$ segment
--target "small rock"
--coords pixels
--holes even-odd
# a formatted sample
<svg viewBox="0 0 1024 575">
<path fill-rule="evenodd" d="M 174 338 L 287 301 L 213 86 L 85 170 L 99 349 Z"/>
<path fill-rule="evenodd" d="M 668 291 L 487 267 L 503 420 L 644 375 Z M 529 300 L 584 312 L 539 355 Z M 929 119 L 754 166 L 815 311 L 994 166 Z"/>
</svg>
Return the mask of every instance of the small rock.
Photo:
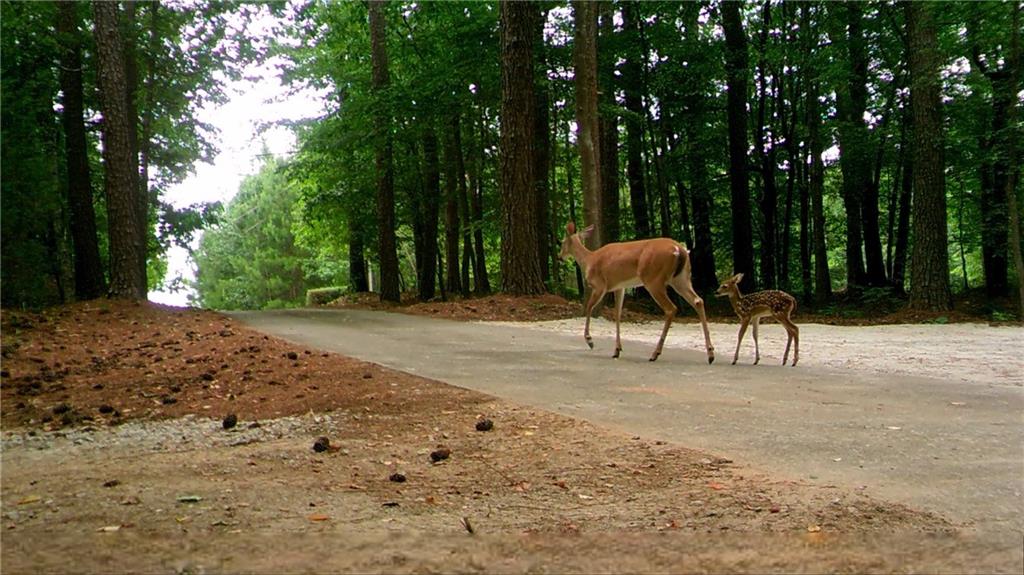
<svg viewBox="0 0 1024 575">
<path fill-rule="evenodd" d="M 111 406 L 107 404 L 103 404 L 98 407 L 98 409 L 99 413 L 104 414 L 109 414 L 114 412 L 114 408 Z"/>
<path fill-rule="evenodd" d="M 291 351 L 287 353 L 287 358 L 290 360 L 296 360 L 298 359 L 298 355 L 295 351 Z"/>
<path fill-rule="evenodd" d="M 256 421 L 251 423 L 248 426 L 249 429 L 254 429 L 261 428 L 262 426 L 261 422 Z"/>
<path fill-rule="evenodd" d="M 52 409 L 53 414 L 58 415 L 70 412 L 71 408 L 67 403 L 63 403 L 56 406 Z"/>
<path fill-rule="evenodd" d="M 116 486 L 120 485 L 120 481 L 116 479 L 112 479 L 103 483 L 103 487 L 108 488 L 116 487 Z"/>
<path fill-rule="evenodd" d="M 161 402 L 164 405 L 171 405 L 177 403 L 177 399 L 169 396 L 166 396 L 162 397 Z"/>
<path fill-rule="evenodd" d="M 390 481 L 398 483 L 404 483 L 407 479 L 405 475 L 400 473 L 395 473 L 389 476 Z"/>
<path fill-rule="evenodd" d="M 476 423 L 475 429 L 478 431 L 484 432 L 492 430 L 494 425 L 492 420 L 488 419 L 482 419 Z"/>
<path fill-rule="evenodd" d="M 234 428 L 237 424 L 238 419 L 236 415 L 232 413 L 226 416 L 223 420 L 222 424 L 224 429 L 226 430 Z"/>
<path fill-rule="evenodd" d="M 449 449 L 445 448 L 441 448 L 430 453 L 430 458 L 432 462 L 437 462 L 445 460 L 449 458 L 451 453 Z"/>
<path fill-rule="evenodd" d="M 313 445 L 313 450 L 318 453 L 326 451 L 330 448 L 330 443 L 328 438 L 325 436 L 317 439 Z"/>
</svg>

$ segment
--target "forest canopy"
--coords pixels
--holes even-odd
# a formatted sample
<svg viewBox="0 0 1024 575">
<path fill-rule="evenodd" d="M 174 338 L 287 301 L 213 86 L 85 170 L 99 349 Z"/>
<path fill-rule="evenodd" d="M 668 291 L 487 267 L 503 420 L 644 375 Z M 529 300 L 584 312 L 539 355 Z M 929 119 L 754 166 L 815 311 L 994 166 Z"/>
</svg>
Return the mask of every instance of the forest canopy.
<svg viewBox="0 0 1024 575">
<path fill-rule="evenodd" d="M 425 300 L 501 291 L 516 294 L 582 292 L 581 274 L 556 258 L 567 221 L 594 226 L 600 244 L 661 236 L 674 238 L 690 247 L 694 285 L 703 296 L 738 271 L 745 289 L 785 289 L 805 303 L 825 306 L 836 297 L 897 298 L 918 309 L 950 309 L 955 294 L 981 293 L 996 314 L 1013 313 L 1008 302 L 1020 292 L 1020 2 L 636 2 L 410 2 L 373 0 L 256 5 L 224 3 L 2 3 L 3 306 L 36 306 L 106 295 L 140 297 L 163 280 L 165 250 L 173 243 L 191 246 L 194 233 L 206 229 L 196 251 L 196 304 L 220 309 L 301 305 L 307 289 L 333 284 L 395 302 L 403 291 Z M 283 57 L 282 78 L 293 85 L 327 90 L 326 115 L 293 126 L 299 145 L 289 158 L 269 158 L 228 205 L 176 210 L 163 197 L 169 186 L 214 154 L 208 129 L 193 118 L 199 104 L 224 100 L 224 83 L 251 62 Z M 249 36 L 246 22 L 271 15 L 279 19 L 270 37 Z"/>
</svg>

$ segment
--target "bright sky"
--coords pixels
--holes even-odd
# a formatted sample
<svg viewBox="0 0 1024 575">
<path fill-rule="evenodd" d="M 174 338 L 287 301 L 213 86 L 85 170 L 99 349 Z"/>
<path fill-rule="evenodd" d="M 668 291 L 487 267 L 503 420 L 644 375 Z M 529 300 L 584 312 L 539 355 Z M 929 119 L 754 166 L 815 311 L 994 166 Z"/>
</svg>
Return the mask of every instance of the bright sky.
<svg viewBox="0 0 1024 575">
<path fill-rule="evenodd" d="M 277 126 L 260 131 L 261 125 L 280 120 L 296 120 L 323 115 L 325 97 L 310 90 L 295 94 L 289 94 L 289 89 L 281 84 L 273 60 L 247 68 L 245 78 L 259 78 L 254 81 L 240 81 L 229 84 L 226 91 L 230 99 L 225 105 L 200 109 L 197 118 L 214 126 L 220 131 L 216 144 L 219 152 L 213 164 L 198 164 L 193 174 L 181 183 L 169 189 L 162 199 L 178 208 L 201 202 L 228 201 L 237 193 L 241 181 L 247 176 L 257 172 L 262 160 L 259 156 L 265 144 L 271 153 L 279 157 L 290 155 L 295 145 L 294 135 L 286 128 Z M 184 249 L 173 246 L 169 252 L 167 282 L 178 276 L 191 280 L 195 277 L 194 264 Z M 184 292 L 153 291 L 147 295 L 150 301 L 185 307 L 188 303 L 188 294 Z"/>
</svg>

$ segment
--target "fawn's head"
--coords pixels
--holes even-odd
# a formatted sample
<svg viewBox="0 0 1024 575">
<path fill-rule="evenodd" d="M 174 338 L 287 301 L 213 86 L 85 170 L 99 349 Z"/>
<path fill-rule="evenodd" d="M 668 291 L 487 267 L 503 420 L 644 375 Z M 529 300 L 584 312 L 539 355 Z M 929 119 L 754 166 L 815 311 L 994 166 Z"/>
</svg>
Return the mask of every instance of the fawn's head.
<svg viewBox="0 0 1024 575">
<path fill-rule="evenodd" d="M 737 274 L 726 280 L 722 283 L 716 292 L 716 296 L 721 297 L 725 297 L 730 295 L 734 292 L 738 292 L 738 285 L 743 277 L 743 273 L 737 273 Z"/>
<path fill-rule="evenodd" d="M 566 226 L 566 234 L 561 244 L 559 255 L 560 260 L 567 261 L 572 254 L 572 242 L 574 236 L 578 236 L 581 242 L 585 242 L 593 231 L 594 225 L 589 226 L 577 233 L 575 223 L 570 221 Z"/>
</svg>

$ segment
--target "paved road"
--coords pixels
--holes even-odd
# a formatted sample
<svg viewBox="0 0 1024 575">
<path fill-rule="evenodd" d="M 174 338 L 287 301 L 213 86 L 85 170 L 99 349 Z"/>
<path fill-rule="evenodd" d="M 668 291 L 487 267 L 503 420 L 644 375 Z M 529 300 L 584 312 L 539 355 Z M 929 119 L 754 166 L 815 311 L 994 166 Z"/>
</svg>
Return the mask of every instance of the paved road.
<svg viewBox="0 0 1024 575">
<path fill-rule="evenodd" d="M 729 345 L 720 345 L 718 363 L 708 366 L 703 349 L 667 349 L 656 364 L 647 361 L 647 344 L 627 344 L 625 357 L 615 361 L 603 353 L 613 347 L 610 341 L 597 341 L 597 351 L 588 350 L 580 337 L 489 324 L 456 322 L 390 313 L 346 310 L 291 310 L 232 314 L 256 329 L 302 344 L 347 355 L 653 439 L 660 439 L 715 453 L 776 476 L 855 489 L 937 513 L 980 532 L 1020 541 L 1024 529 L 1024 396 L 1020 387 L 972 384 L 902 376 L 880 376 L 802 367 L 730 365 L 723 355 Z M 674 329 L 699 329 L 690 324 Z"/>
</svg>

